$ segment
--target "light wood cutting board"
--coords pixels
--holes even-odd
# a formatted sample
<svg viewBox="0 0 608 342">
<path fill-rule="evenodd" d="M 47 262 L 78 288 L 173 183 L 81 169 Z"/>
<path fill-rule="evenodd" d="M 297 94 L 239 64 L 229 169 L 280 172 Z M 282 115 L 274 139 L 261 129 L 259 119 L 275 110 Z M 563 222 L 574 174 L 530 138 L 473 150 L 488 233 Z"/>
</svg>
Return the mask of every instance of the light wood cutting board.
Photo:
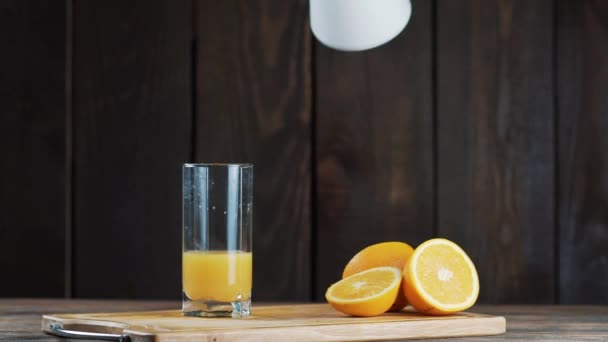
<svg viewBox="0 0 608 342">
<path fill-rule="evenodd" d="M 121 313 L 93 313 L 44 315 L 42 323 L 43 332 L 58 333 L 51 328 L 85 332 L 115 334 L 114 338 L 128 336 L 132 342 L 143 341 L 265 341 L 359 341 L 489 335 L 505 333 L 505 321 L 503 317 L 483 315 L 465 312 L 449 316 L 424 316 L 416 313 L 408 308 L 399 313 L 388 313 L 380 316 L 368 318 L 346 316 L 336 311 L 327 304 L 292 304 L 290 305 L 276 305 L 254 306 L 252 316 L 246 319 L 183 317 L 180 310 Z"/>
</svg>

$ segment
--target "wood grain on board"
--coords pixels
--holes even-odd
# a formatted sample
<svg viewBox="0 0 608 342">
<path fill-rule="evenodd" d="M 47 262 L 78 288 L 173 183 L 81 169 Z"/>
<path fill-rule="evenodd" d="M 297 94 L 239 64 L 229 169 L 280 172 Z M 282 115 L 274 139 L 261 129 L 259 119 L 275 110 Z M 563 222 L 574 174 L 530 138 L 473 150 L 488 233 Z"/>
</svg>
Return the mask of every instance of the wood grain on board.
<svg viewBox="0 0 608 342">
<path fill-rule="evenodd" d="M 396 240 L 416 245 L 433 236 L 433 139 L 431 1 L 413 1 L 414 14 L 405 30 L 388 44 L 367 52 L 349 53 L 335 51 L 316 43 L 315 63 L 316 111 L 316 163 L 317 181 L 316 188 L 317 218 L 316 245 L 316 299 L 322 299 L 328 285 L 338 280 L 346 263 L 361 248 L 376 242 Z"/>
<path fill-rule="evenodd" d="M 310 300 L 311 168 L 311 77 L 310 72 L 311 39 L 308 27 L 308 5 L 306 1 L 283 1 L 279 0 L 247 1 L 226 0 L 214 2 L 196 1 L 195 40 L 196 97 L 195 108 L 195 162 L 250 162 L 254 164 L 254 270 L 253 295 L 256 300 Z"/>
<path fill-rule="evenodd" d="M 498 1 L 464 0 L 460 1 L 440 0 L 437 4 L 437 105 L 438 235 L 455 241 L 467 251 L 478 268 L 481 284 L 480 301 L 492 303 L 552 303 L 555 294 L 554 252 L 554 164 L 554 123 L 552 57 L 553 1 L 502 0 Z"/>
<path fill-rule="evenodd" d="M 189 1 L 151 0 L 124 2 L 119 1 L 103 2 L 74 1 L 74 18 L 73 102 L 75 134 L 74 201 L 75 266 L 74 294 L 79 297 L 114 298 L 178 298 L 181 290 L 181 164 L 189 159 L 191 154 L 190 65 L 191 10 Z"/>
<path fill-rule="evenodd" d="M 69 181 L 65 172 L 69 169 L 69 156 L 66 150 L 66 140 L 70 132 L 66 119 L 66 71 L 65 67 L 66 49 L 66 7 L 64 2 L 7 0 L 0 3 L 0 41 L 2 45 L 0 56 L 0 149 L 0 266 L 2 273 L 0 284 L 0 296 L 26 296 L 30 297 L 53 296 L 63 296 L 67 270 L 65 266 L 66 230 L 66 185 Z"/>
<path fill-rule="evenodd" d="M 196 340 L 219 341 L 274 341 L 284 339 L 287 335 L 290 341 L 372 341 L 438 337 L 493 335 L 505 333 L 505 317 L 481 315 L 469 313 L 459 313 L 447 316 L 426 316 L 409 310 L 372 317 L 351 317 L 338 312 L 328 304 L 288 304 L 286 305 L 258 305 L 249 319 L 183 317 L 181 310 L 159 311 L 145 311 L 125 313 L 105 313 L 51 314 L 43 316 L 42 329 L 51 333 L 50 324 L 61 324 L 64 329 L 81 331 L 128 335 L 132 340 L 153 341 L 191 341 Z"/>
<path fill-rule="evenodd" d="M 444 341 L 448 342 L 473 341 L 554 341 L 562 339 L 566 336 L 568 340 L 600 341 L 604 342 L 608 332 L 608 306 L 524 305 L 507 306 L 503 305 L 477 305 L 472 308 L 471 312 L 490 315 L 505 316 L 508 328 L 504 335 L 439 339 L 428 339 L 424 341 Z M 173 310 L 180 307 L 181 302 L 175 301 L 170 302 L 144 301 L 59 300 L 39 299 L 0 299 L 0 340 L 28 340 L 61 342 L 66 340 L 53 336 L 44 334 L 41 329 L 41 315 L 54 313 L 58 314 L 102 312 L 128 312 L 154 310 Z"/>
<path fill-rule="evenodd" d="M 559 126 L 558 132 L 559 176 L 558 198 L 559 202 L 559 249 L 557 253 L 559 260 L 559 303 L 608 304 L 608 206 L 608 2 L 596 0 L 577 1 L 573 0 L 559 0 L 558 4 L 557 61 L 558 86 L 557 90 Z"/>
</svg>

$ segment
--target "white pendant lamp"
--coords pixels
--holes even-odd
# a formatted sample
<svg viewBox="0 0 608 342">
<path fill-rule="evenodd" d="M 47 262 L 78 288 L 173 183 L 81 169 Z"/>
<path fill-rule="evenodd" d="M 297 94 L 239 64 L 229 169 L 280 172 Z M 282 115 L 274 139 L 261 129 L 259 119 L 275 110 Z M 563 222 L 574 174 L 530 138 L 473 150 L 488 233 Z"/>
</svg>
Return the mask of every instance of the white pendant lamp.
<svg viewBox="0 0 608 342">
<path fill-rule="evenodd" d="M 334 49 L 345 51 L 360 51 L 370 49 L 382 45 L 395 37 L 402 31 L 409 21 L 411 14 L 411 5 L 410 0 L 310 0 L 310 14 L 311 30 L 318 40 L 325 45 Z"/>
</svg>

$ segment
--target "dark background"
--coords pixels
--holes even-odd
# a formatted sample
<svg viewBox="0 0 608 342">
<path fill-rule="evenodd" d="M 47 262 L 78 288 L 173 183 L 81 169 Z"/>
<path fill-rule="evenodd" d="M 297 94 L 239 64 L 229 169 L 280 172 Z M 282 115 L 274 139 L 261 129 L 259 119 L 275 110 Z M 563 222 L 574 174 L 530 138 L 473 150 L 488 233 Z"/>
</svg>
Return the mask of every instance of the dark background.
<svg viewBox="0 0 608 342">
<path fill-rule="evenodd" d="M 608 303 L 608 1 L 597 0 L 414 0 L 412 20 L 402 34 L 385 46 L 363 53 L 336 52 L 318 44 L 309 33 L 307 0 L 206 1 L 144 0 L 84 1 L 0 0 L 0 297 L 179 298 L 181 283 L 181 164 L 185 162 L 255 162 L 255 300 L 319 301 L 329 283 L 338 279 L 347 260 L 362 247 L 379 241 L 400 240 L 415 245 L 434 236 L 448 237 L 463 246 L 477 265 L 481 281 L 481 303 Z"/>
</svg>

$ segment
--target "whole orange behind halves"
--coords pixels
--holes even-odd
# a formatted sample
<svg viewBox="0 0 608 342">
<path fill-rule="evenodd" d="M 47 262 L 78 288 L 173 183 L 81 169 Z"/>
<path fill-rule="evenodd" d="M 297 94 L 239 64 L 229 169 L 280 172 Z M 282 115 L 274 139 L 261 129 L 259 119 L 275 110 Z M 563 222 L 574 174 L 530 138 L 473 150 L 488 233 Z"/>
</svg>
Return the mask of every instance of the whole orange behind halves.
<svg viewBox="0 0 608 342">
<path fill-rule="evenodd" d="M 343 272 L 343 279 L 357 273 L 373 268 L 386 266 L 398 268 L 399 270 L 403 269 L 408 259 L 414 250 L 410 245 L 400 242 L 383 242 L 366 247 L 355 255 L 347 264 Z M 399 311 L 407 305 L 407 301 L 403 292 L 400 290 L 393 304 L 388 311 Z"/>
<path fill-rule="evenodd" d="M 464 310 L 474 305 L 479 293 L 479 282 L 477 272 L 473 263 L 464 251 L 457 245 L 449 240 L 436 238 L 426 241 L 416 248 L 408 260 L 403 270 L 404 281 L 402 285 L 402 289 L 409 302 L 418 312 L 435 315 L 444 315 Z"/>
</svg>

